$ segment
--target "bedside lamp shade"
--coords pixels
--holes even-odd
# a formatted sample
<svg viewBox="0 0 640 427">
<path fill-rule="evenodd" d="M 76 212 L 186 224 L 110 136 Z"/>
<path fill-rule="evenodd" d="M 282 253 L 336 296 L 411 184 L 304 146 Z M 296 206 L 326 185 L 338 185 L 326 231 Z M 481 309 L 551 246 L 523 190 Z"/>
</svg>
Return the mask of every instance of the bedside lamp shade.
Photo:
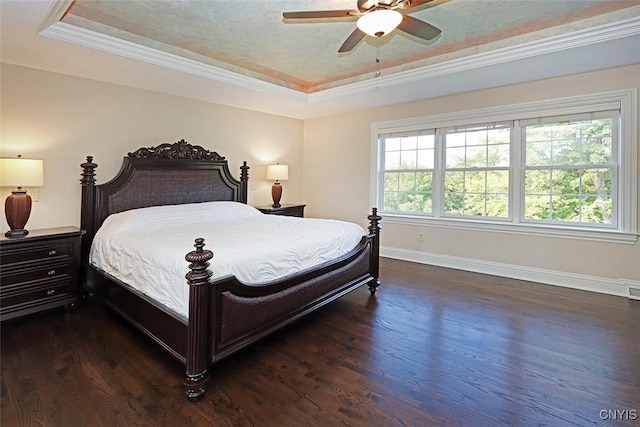
<svg viewBox="0 0 640 427">
<path fill-rule="evenodd" d="M 0 158 L 0 185 L 4 187 L 38 187 L 44 185 L 43 168 L 43 161 L 38 159 L 26 159 L 19 157 L 15 158 Z"/>
<path fill-rule="evenodd" d="M 280 202 L 282 194 L 282 187 L 279 181 L 288 180 L 288 165 L 274 164 L 276 165 L 269 165 L 267 168 L 267 180 L 276 180 L 272 187 L 272 191 L 273 207 L 276 208 L 282 207 L 281 206 Z"/>
<path fill-rule="evenodd" d="M 269 165 L 267 168 L 267 179 L 270 180 L 281 181 L 288 180 L 288 165 L 274 164 L 276 165 Z"/>
<path fill-rule="evenodd" d="M 20 237 L 25 236 L 29 233 L 24 227 L 29 219 L 32 203 L 31 197 L 23 187 L 38 187 L 44 185 L 43 165 L 43 161 L 38 159 L 24 159 L 19 156 L 16 158 L 0 158 L 0 186 L 7 186 L 16 187 L 5 201 L 5 214 L 7 222 L 10 226 L 10 230 L 4 234 L 8 237 Z"/>
</svg>

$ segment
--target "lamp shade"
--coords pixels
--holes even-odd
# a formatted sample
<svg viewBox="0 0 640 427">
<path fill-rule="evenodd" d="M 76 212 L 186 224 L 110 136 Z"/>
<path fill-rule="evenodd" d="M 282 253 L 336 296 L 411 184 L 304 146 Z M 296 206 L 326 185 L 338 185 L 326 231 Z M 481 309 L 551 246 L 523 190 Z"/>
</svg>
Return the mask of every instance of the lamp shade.
<svg viewBox="0 0 640 427">
<path fill-rule="evenodd" d="M 393 31 L 402 22 L 403 16 L 402 14 L 395 10 L 383 9 L 377 9 L 365 14 L 359 18 L 356 24 L 359 29 L 369 35 L 375 37 L 381 37 Z"/>
<path fill-rule="evenodd" d="M 19 158 L 0 158 L 0 186 L 7 187 L 38 187 L 44 185 L 43 168 L 43 161 L 38 159 L 28 159 L 17 157 Z"/>
<path fill-rule="evenodd" d="M 267 180 L 277 180 L 275 181 L 282 180 L 280 181 L 288 180 L 288 165 L 274 164 L 276 165 L 269 165 L 267 168 Z"/>
</svg>

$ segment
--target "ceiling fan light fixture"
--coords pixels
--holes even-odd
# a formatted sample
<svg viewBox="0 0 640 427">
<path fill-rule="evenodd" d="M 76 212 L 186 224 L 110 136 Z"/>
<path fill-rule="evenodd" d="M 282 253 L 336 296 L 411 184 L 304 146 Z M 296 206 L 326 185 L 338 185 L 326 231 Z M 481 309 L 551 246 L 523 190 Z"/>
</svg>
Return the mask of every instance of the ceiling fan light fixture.
<svg viewBox="0 0 640 427">
<path fill-rule="evenodd" d="M 376 9 L 361 16 L 356 23 L 358 28 L 365 33 L 374 37 L 381 37 L 388 34 L 396 28 L 402 22 L 403 16 L 401 13 L 395 10 L 385 9 Z"/>
</svg>

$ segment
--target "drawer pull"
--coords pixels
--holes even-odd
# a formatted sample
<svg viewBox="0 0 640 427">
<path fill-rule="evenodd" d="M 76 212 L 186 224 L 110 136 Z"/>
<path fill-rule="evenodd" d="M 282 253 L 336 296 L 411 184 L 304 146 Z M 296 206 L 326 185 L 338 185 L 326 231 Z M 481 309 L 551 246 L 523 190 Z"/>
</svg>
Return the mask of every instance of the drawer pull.
<svg viewBox="0 0 640 427">
<path fill-rule="evenodd" d="M 48 296 L 54 295 L 56 291 L 53 289 L 48 290 L 46 293 Z"/>
<path fill-rule="evenodd" d="M 52 269 L 53 270 L 49 270 L 47 273 L 47 276 L 52 276 L 56 274 L 56 270 Z"/>
<path fill-rule="evenodd" d="M 49 256 L 53 256 L 57 255 L 57 251 L 55 250 L 50 250 L 48 253 Z"/>
</svg>

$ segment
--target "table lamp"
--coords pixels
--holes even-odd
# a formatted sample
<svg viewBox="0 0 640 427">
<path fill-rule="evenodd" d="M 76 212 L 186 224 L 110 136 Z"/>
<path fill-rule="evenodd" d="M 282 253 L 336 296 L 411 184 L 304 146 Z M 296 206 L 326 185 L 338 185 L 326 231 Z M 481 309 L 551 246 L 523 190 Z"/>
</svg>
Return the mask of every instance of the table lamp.
<svg viewBox="0 0 640 427">
<path fill-rule="evenodd" d="M 44 185 L 43 172 L 43 161 L 38 159 L 26 159 L 19 156 L 16 158 L 0 158 L 0 186 L 7 187 L 16 187 L 5 200 L 5 214 L 10 230 L 5 233 L 5 237 L 22 237 L 27 235 L 29 231 L 24 228 L 29 218 L 32 205 L 32 201 L 31 197 L 23 187 L 38 187 Z"/>
<path fill-rule="evenodd" d="M 267 168 L 267 180 L 275 180 L 275 182 L 272 186 L 272 195 L 273 203 L 272 207 L 277 208 L 281 207 L 280 201 L 282 194 L 282 187 L 279 181 L 288 180 L 288 165 L 274 164 L 276 165 L 269 165 Z"/>
</svg>

